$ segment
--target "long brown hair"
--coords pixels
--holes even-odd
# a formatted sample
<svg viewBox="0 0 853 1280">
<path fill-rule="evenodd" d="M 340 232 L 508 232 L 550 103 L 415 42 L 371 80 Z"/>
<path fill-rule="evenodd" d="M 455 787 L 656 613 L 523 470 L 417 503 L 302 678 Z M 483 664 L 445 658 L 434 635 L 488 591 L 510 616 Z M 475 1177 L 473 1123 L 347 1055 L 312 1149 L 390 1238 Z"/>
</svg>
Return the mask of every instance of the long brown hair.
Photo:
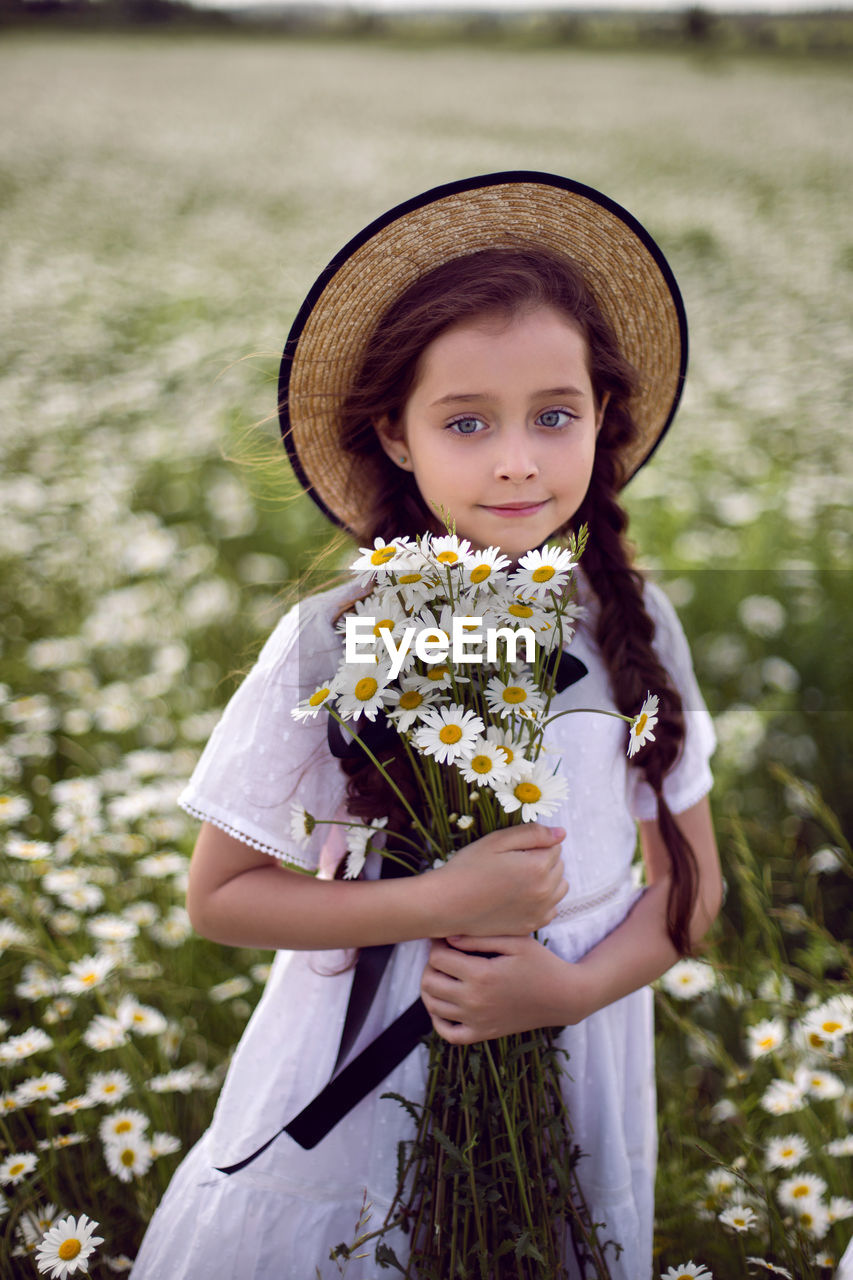
<svg viewBox="0 0 853 1280">
<path fill-rule="evenodd" d="M 624 359 L 613 332 L 577 265 L 537 245 L 489 248 L 445 263 L 414 282 L 382 316 L 367 345 L 366 353 L 343 408 L 342 447 L 372 470 L 372 501 L 366 537 L 387 539 L 439 529 L 436 516 L 425 507 L 411 473 L 398 469 L 379 446 L 374 424 L 381 419 L 400 431 L 407 400 L 418 379 L 421 357 L 431 342 L 451 326 L 489 315 L 509 316 L 541 306 L 554 307 L 577 327 L 586 341 L 591 382 L 598 407 L 607 399 L 588 493 L 570 525 L 576 530 L 585 522 L 591 531 L 582 566 L 600 603 L 596 638 L 609 673 L 614 700 L 622 714 L 637 715 L 648 690 L 658 693 L 660 703 L 654 748 L 631 758 L 630 766 L 641 769 L 657 798 L 659 828 L 670 857 L 671 875 L 667 915 L 668 933 L 680 954 L 690 953 L 689 925 L 699 885 L 695 855 L 677 825 L 662 794 L 663 779 L 677 760 L 685 738 L 682 701 L 652 648 L 656 628 L 644 605 L 642 575 L 634 568 L 626 534 L 628 518 L 617 497 L 621 480 L 620 453 L 637 435 L 630 404 L 640 374 Z M 364 819 L 389 812 L 389 830 L 404 830 L 405 815 L 369 760 L 344 761 L 351 811 Z M 399 766 L 396 780 L 412 795 L 411 781 Z"/>
</svg>

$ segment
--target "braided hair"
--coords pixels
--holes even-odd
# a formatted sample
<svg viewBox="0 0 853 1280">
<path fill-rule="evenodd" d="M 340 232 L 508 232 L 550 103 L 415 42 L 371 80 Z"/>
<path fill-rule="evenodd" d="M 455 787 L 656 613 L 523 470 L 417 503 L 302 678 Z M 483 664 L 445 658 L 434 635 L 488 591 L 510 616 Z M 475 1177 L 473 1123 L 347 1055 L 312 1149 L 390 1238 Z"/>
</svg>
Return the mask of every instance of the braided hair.
<svg viewBox="0 0 853 1280">
<path fill-rule="evenodd" d="M 606 403 L 588 493 L 564 533 L 586 524 L 590 531 L 582 566 L 600 605 L 596 637 L 609 677 L 615 704 L 624 715 L 638 715 L 647 690 L 654 690 L 660 698 L 654 750 L 630 758 L 629 767 L 640 768 L 657 799 L 658 824 L 671 864 L 666 927 L 679 954 L 690 953 L 689 927 L 699 885 L 695 855 L 675 821 L 663 795 L 663 781 L 681 753 L 685 730 L 682 701 L 654 650 L 655 624 L 645 607 L 642 576 L 634 566 L 626 534 L 628 517 L 618 500 L 621 453 L 638 433 L 629 405 L 640 375 L 626 360 L 578 265 L 536 244 L 485 249 L 444 263 L 413 283 L 387 310 L 375 328 L 342 410 L 342 448 L 370 472 L 371 502 L 363 532 L 367 540 L 442 531 L 435 515 L 424 505 L 412 474 L 397 467 L 377 445 L 376 423 L 382 421 L 391 436 L 401 434 L 407 400 L 417 381 L 421 359 L 428 345 L 449 327 L 493 315 L 507 317 L 543 306 L 555 308 L 580 330 L 587 344 L 590 377 L 597 406 Z M 352 814 L 365 820 L 387 813 L 389 831 L 408 831 L 408 815 L 374 766 L 363 756 L 340 761 L 348 777 L 348 801 Z M 417 787 L 400 752 L 389 769 L 408 799 L 416 804 Z"/>
</svg>

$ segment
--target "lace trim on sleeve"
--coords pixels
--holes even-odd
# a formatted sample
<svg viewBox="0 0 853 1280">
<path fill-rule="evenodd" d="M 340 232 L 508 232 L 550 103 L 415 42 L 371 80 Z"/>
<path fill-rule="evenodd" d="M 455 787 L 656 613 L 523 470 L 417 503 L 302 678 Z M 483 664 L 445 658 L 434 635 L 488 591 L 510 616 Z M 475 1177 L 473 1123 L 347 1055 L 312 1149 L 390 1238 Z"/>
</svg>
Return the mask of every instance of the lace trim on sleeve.
<svg viewBox="0 0 853 1280">
<path fill-rule="evenodd" d="M 189 814 L 199 820 L 208 822 L 252 848 L 269 855 L 285 866 L 289 865 L 312 873 L 316 870 L 315 866 L 295 853 L 285 853 L 269 844 L 249 835 L 226 821 L 200 808 L 191 802 L 179 798 L 178 804 Z"/>
</svg>

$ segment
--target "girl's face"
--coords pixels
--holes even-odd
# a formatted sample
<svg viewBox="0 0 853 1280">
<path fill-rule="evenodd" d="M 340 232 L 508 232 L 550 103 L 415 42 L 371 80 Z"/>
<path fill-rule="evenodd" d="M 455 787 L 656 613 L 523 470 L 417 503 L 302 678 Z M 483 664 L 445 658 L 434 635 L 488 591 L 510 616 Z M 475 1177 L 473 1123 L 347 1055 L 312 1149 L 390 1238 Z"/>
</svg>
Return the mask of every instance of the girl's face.
<svg viewBox="0 0 853 1280">
<path fill-rule="evenodd" d="M 596 406 L 589 374 L 586 341 L 571 321 L 555 309 L 545 306 L 506 316 L 487 316 L 446 329 L 425 350 L 420 361 L 418 378 L 406 404 L 402 422 L 403 440 L 378 427 L 382 446 L 396 464 L 413 473 L 425 505 L 437 513 L 442 506 L 455 517 L 457 534 L 480 549 L 495 544 L 514 560 L 542 543 L 575 514 L 587 491 L 592 472 L 597 434 L 605 405 Z"/>
</svg>

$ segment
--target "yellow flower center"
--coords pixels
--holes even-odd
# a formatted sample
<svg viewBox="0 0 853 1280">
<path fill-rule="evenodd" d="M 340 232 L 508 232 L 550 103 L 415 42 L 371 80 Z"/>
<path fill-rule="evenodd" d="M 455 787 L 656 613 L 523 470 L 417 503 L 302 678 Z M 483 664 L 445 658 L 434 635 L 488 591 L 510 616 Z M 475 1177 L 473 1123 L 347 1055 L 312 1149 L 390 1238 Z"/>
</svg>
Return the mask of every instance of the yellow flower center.
<svg viewBox="0 0 853 1280">
<path fill-rule="evenodd" d="M 117 1087 L 114 1083 L 108 1083 L 103 1086 L 104 1093 L 108 1093 L 107 1094 L 115 1092 Z"/>
<path fill-rule="evenodd" d="M 394 620 L 389 618 L 385 618 L 377 621 L 373 629 L 373 632 L 375 636 L 379 637 L 382 630 L 386 628 L 389 632 L 393 632 L 394 626 Z"/>
<path fill-rule="evenodd" d="M 370 562 L 375 565 L 381 565 L 386 563 L 392 559 L 397 553 L 397 548 L 393 545 L 375 548 L 371 555 Z"/>
<path fill-rule="evenodd" d="M 328 687 L 323 687 L 314 692 L 309 699 L 309 705 L 313 707 L 320 705 L 329 695 L 330 691 Z"/>
<path fill-rule="evenodd" d="M 519 686 L 509 686 L 502 691 L 502 700 L 510 704 L 518 704 L 526 701 L 528 695 L 525 689 Z"/>
<path fill-rule="evenodd" d="M 133 1150 L 129 1148 L 125 1148 L 121 1153 L 121 1163 L 127 1167 L 132 1167 L 135 1162 L 135 1154 Z"/>
<path fill-rule="evenodd" d="M 378 688 L 378 683 L 374 677 L 362 677 L 356 684 L 354 690 L 355 697 L 361 701 L 369 701 L 375 694 Z"/>
<path fill-rule="evenodd" d="M 523 804 L 530 804 L 535 803 L 541 798 L 542 794 L 541 790 L 535 784 L 528 782 L 521 782 L 515 787 L 514 792 L 515 797 Z"/>
<path fill-rule="evenodd" d="M 842 1029 L 842 1025 L 840 1022 L 832 1020 L 828 1020 L 821 1024 L 823 1032 L 829 1035 L 833 1035 L 837 1033 Z"/>
<path fill-rule="evenodd" d="M 93 985 L 97 980 L 97 975 L 95 972 L 91 971 L 81 976 L 80 981 L 85 985 Z"/>
<path fill-rule="evenodd" d="M 115 1126 L 115 1133 L 122 1133 L 130 1131 L 132 1127 L 130 1122 L 127 1120 L 121 1120 Z"/>
<path fill-rule="evenodd" d="M 453 744 L 458 742 L 462 737 L 462 730 L 458 724 L 450 724 L 443 727 L 439 733 L 439 739 L 446 744 Z"/>
<path fill-rule="evenodd" d="M 484 581 L 490 576 L 491 568 L 488 564 L 480 564 L 473 569 L 470 575 L 470 580 L 474 583 L 479 583 Z"/>
<path fill-rule="evenodd" d="M 783 1158 L 792 1158 L 795 1154 L 795 1149 L 790 1146 L 782 1149 L 781 1154 Z"/>
<path fill-rule="evenodd" d="M 639 718 L 634 727 L 634 732 L 636 736 L 640 736 L 645 729 L 649 717 L 644 713 Z"/>
<path fill-rule="evenodd" d="M 448 667 L 439 665 L 441 666 L 431 666 L 427 673 L 427 677 L 432 681 L 437 682 L 442 680 L 448 675 Z"/>
<path fill-rule="evenodd" d="M 809 1035 L 809 1042 L 812 1047 L 819 1048 L 823 1045 L 824 1041 L 822 1036 L 815 1032 L 811 1032 Z"/>
<path fill-rule="evenodd" d="M 63 1241 L 59 1246 L 57 1250 L 57 1254 L 60 1259 L 64 1261 L 69 1261 L 78 1256 L 82 1247 L 81 1242 L 76 1238 L 72 1237 Z"/>
<path fill-rule="evenodd" d="M 14 1177 L 23 1172 L 25 1167 L 24 1163 L 20 1161 L 9 1167 L 9 1173 L 10 1177 Z"/>
<path fill-rule="evenodd" d="M 509 606 L 508 611 L 511 615 L 522 618 L 530 618 L 533 614 L 533 609 L 529 606 L 518 603 Z"/>
<path fill-rule="evenodd" d="M 500 745 L 496 748 L 503 753 L 506 763 L 511 764 L 514 758 L 514 753 L 511 748 L 505 745 Z"/>
<path fill-rule="evenodd" d="M 415 690 L 410 690 L 403 693 L 399 700 L 399 706 L 405 710 L 412 710 L 418 707 L 423 701 L 423 696 Z"/>
<path fill-rule="evenodd" d="M 473 771 L 479 774 L 486 774 L 491 771 L 493 763 L 490 757 L 483 755 L 477 755 L 471 760 L 470 764 Z"/>
<path fill-rule="evenodd" d="M 771 1035 L 767 1035 L 758 1042 L 758 1047 L 762 1049 L 768 1049 L 772 1048 L 775 1042 L 775 1038 Z"/>
<path fill-rule="evenodd" d="M 551 566 L 546 565 L 538 568 L 532 573 L 532 580 L 537 583 L 549 581 L 555 575 L 555 569 Z"/>
<path fill-rule="evenodd" d="M 447 564 L 453 564 L 458 562 L 459 558 L 458 554 L 452 550 L 447 550 L 440 552 L 437 556 L 437 560 L 442 563 Z"/>
<path fill-rule="evenodd" d="M 409 585 L 414 584 L 422 580 L 423 575 L 417 572 L 410 572 L 412 573 L 401 574 L 398 580 L 401 585 Z"/>
<path fill-rule="evenodd" d="M 809 1196 L 809 1187 L 805 1184 L 798 1184 L 793 1188 L 791 1193 L 794 1198 L 801 1198 Z"/>
</svg>

